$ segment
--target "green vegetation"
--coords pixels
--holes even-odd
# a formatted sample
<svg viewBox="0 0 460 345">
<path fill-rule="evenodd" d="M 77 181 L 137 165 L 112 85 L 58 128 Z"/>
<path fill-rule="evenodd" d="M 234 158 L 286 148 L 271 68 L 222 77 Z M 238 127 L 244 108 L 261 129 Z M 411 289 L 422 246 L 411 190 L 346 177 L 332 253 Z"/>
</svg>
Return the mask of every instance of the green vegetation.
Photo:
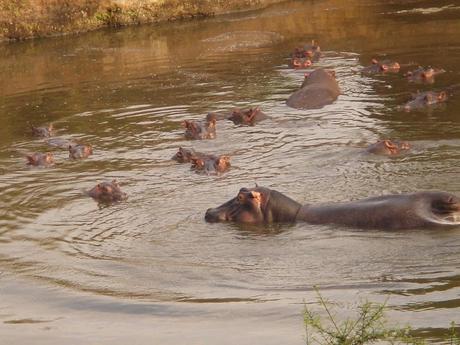
<svg viewBox="0 0 460 345">
<path fill-rule="evenodd" d="M 384 314 L 386 307 L 386 303 L 381 304 L 369 302 L 365 302 L 358 306 L 357 314 L 357 318 L 348 318 L 340 323 L 330 307 L 331 303 L 325 300 L 321 295 L 317 289 L 318 298 L 318 302 L 326 314 L 325 318 L 314 312 L 306 306 L 304 310 L 304 320 L 306 335 L 306 344 L 311 345 L 315 344 L 322 345 L 360 345 L 377 343 L 382 344 L 409 344 L 418 345 L 427 344 L 426 340 L 411 335 L 411 327 L 401 328 L 393 327 L 389 326 Z M 456 331 L 455 324 L 456 323 L 452 322 L 445 343 L 451 345 L 460 345 L 460 339 Z"/>
<path fill-rule="evenodd" d="M 234 11 L 245 10 L 263 7 L 272 3 L 280 2 L 280 0 L 150 0 L 0 0 L 0 40 L 18 40 L 22 39 L 88 31 L 103 27 L 115 27 L 127 25 L 158 22 L 163 21 L 214 15 Z"/>
</svg>

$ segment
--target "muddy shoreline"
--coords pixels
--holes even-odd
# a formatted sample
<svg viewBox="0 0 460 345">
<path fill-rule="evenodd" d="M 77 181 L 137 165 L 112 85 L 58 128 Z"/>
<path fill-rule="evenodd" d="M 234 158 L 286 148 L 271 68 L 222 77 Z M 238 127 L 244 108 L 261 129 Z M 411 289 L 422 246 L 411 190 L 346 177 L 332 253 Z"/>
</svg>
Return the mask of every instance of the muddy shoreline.
<svg viewBox="0 0 460 345">
<path fill-rule="evenodd" d="M 80 33 L 95 30 L 106 27 L 116 27 L 132 25 L 149 24 L 157 23 L 166 21 L 185 20 L 202 17 L 208 17 L 236 12 L 247 11 L 264 8 L 272 4 L 279 3 L 284 0 L 170 0 L 66 0 L 62 1 L 48 0 L 39 2 L 32 0 L 0 0 L 0 41 L 15 41 L 33 38 L 57 36 Z"/>
</svg>

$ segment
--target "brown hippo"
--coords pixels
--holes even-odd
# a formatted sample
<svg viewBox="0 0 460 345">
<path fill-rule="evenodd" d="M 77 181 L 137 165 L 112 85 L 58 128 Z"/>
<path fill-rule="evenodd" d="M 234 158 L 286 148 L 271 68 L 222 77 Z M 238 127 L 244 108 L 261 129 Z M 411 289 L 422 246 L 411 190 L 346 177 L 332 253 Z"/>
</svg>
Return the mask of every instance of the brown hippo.
<svg viewBox="0 0 460 345">
<path fill-rule="evenodd" d="M 335 73 L 332 71 L 330 72 L 323 69 L 318 69 L 308 74 L 305 75 L 305 79 L 301 86 L 302 87 L 291 95 L 286 102 L 288 106 L 299 109 L 316 109 L 332 103 L 337 99 L 341 92 L 335 77 Z"/>
<path fill-rule="evenodd" d="M 86 158 L 91 155 L 93 154 L 92 146 L 90 145 L 79 144 L 75 144 L 73 145 L 69 145 L 68 149 L 69 151 L 69 158 L 72 159 L 79 159 Z"/>
<path fill-rule="evenodd" d="M 35 153 L 28 155 L 26 155 L 27 160 L 29 165 L 38 166 L 49 166 L 54 164 L 54 158 L 52 153 L 48 152 L 46 153 Z"/>
<path fill-rule="evenodd" d="M 206 116 L 206 121 L 200 121 L 186 120 L 182 123 L 185 128 L 185 137 L 188 139 L 193 139 L 197 140 L 204 139 L 214 139 L 216 136 L 216 115 L 211 113 Z"/>
<path fill-rule="evenodd" d="M 37 137 L 49 137 L 53 135 L 54 133 L 53 123 L 52 125 L 51 123 L 47 126 L 42 126 L 38 127 L 34 126 L 31 125 L 32 134 Z"/>
<path fill-rule="evenodd" d="M 430 91 L 425 92 L 420 92 L 414 95 L 412 100 L 406 103 L 403 107 L 404 111 L 418 110 L 441 103 L 447 101 L 448 97 L 445 91 L 438 92 Z"/>
<path fill-rule="evenodd" d="M 407 73 L 403 75 L 407 78 L 409 82 L 428 83 L 433 83 L 434 81 L 434 76 L 447 72 L 443 69 L 435 69 L 430 67 L 426 68 L 420 67 L 416 69 L 417 70 L 407 72 Z"/>
<path fill-rule="evenodd" d="M 398 229 L 427 228 L 460 226 L 458 215 L 460 215 L 460 199 L 454 195 L 446 192 L 432 191 L 418 192 L 410 194 L 398 194 L 373 197 L 356 201 L 314 205 L 302 205 L 277 191 L 262 187 L 250 188 L 242 188 L 236 197 L 217 207 L 208 209 L 205 215 L 205 220 L 209 222 L 218 222 L 229 221 L 233 222 L 259 224 L 277 222 L 291 222 L 302 221 L 314 224 L 336 224 L 359 228 Z"/>
<path fill-rule="evenodd" d="M 318 61 L 321 55 L 321 50 L 319 45 L 313 40 L 312 40 L 310 44 L 306 44 L 302 47 L 296 47 L 291 55 L 292 58 L 301 58 L 299 59 L 307 58 L 311 61 Z"/>
<path fill-rule="evenodd" d="M 196 158 L 200 157 L 205 156 L 205 154 L 198 152 L 197 152 L 193 149 L 188 149 L 180 147 L 179 146 L 178 152 L 172 157 L 172 161 L 173 159 L 179 163 L 186 163 L 191 162 L 192 158 Z"/>
<path fill-rule="evenodd" d="M 107 204 L 121 201 L 127 199 L 126 193 L 122 192 L 119 185 L 116 180 L 114 180 L 110 182 L 102 182 L 98 184 L 87 192 L 87 196 L 88 195 L 100 203 L 105 203 Z"/>
<path fill-rule="evenodd" d="M 267 118 L 267 116 L 261 111 L 259 107 L 255 107 L 257 108 L 241 109 L 236 109 L 232 111 L 232 114 L 226 119 L 233 121 L 235 125 L 236 124 L 240 124 L 252 126 L 257 122 L 258 122 Z"/>
<path fill-rule="evenodd" d="M 289 67 L 296 69 L 302 69 L 310 67 L 312 64 L 312 60 L 311 62 L 310 58 L 303 58 L 295 57 L 290 59 Z"/>
<path fill-rule="evenodd" d="M 212 155 L 207 155 L 199 157 L 192 157 L 191 160 L 192 164 L 191 169 L 199 173 L 204 173 L 208 175 L 217 174 L 217 175 L 226 171 L 230 168 L 230 157 L 225 155 L 218 156 Z"/>
<path fill-rule="evenodd" d="M 363 68 L 361 71 L 364 74 L 370 74 L 391 73 L 395 73 L 399 72 L 400 66 L 398 62 L 387 60 L 378 61 L 377 59 L 372 59 L 372 65 Z"/>
<path fill-rule="evenodd" d="M 410 146 L 408 142 L 402 141 L 381 140 L 376 143 L 372 144 L 366 148 L 367 152 L 380 155 L 386 155 L 390 156 L 397 155 L 410 149 Z"/>
</svg>

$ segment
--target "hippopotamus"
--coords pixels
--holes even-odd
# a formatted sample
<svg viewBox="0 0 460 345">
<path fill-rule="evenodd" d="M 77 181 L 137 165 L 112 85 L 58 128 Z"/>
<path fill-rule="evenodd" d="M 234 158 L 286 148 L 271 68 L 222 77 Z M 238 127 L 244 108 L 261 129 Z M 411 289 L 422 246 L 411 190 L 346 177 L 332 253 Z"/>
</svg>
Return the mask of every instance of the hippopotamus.
<svg viewBox="0 0 460 345">
<path fill-rule="evenodd" d="M 305 75 L 305 79 L 301 86 L 302 87 L 291 95 L 286 102 L 288 106 L 299 109 L 316 109 L 332 103 L 337 99 L 341 92 L 335 77 L 335 73 L 332 71 L 327 71 L 323 69 L 318 69 Z"/>
<path fill-rule="evenodd" d="M 192 158 L 195 158 L 204 156 L 204 154 L 199 152 L 197 152 L 193 149 L 188 149 L 180 147 L 179 147 L 178 151 L 171 159 L 176 161 L 179 163 L 186 163 L 191 162 Z"/>
<path fill-rule="evenodd" d="M 26 156 L 29 165 L 38 166 L 49 166 L 54 164 L 54 158 L 52 153 L 48 152 L 46 153 L 35 153 L 27 155 Z"/>
<path fill-rule="evenodd" d="M 362 73 L 367 74 L 393 73 L 395 73 L 399 72 L 400 66 L 398 62 L 387 60 L 378 61 L 377 59 L 372 59 L 372 65 L 365 67 L 361 70 Z"/>
<path fill-rule="evenodd" d="M 318 61 L 321 55 L 321 52 L 320 47 L 313 39 L 310 44 L 305 44 L 302 48 L 296 47 L 291 55 L 292 58 L 300 58 L 300 59 L 304 58 L 308 58 L 309 60 Z"/>
<path fill-rule="evenodd" d="M 217 174 L 217 175 L 226 171 L 230 168 L 230 157 L 225 155 L 215 156 L 217 155 L 206 155 L 199 157 L 192 157 L 191 160 L 192 165 L 191 169 L 199 173 L 204 173 L 208 175 Z"/>
<path fill-rule="evenodd" d="M 51 138 L 45 141 L 48 145 L 55 147 L 57 147 L 63 149 L 69 149 L 67 148 L 71 145 L 76 145 L 76 143 L 70 140 L 65 139 L 61 138 Z"/>
<path fill-rule="evenodd" d="M 286 222 L 290 223 L 301 221 L 313 224 L 335 224 L 357 228 L 396 229 L 429 228 L 455 226 L 460 226 L 460 221 L 458 217 L 460 210 L 460 199 L 452 194 L 440 191 L 426 191 L 407 194 L 396 194 L 373 197 L 356 201 L 312 205 L 308 204 L 302 205 L 277 191 L 262 187 L 242 188 L 236 197 L 215 208 L 211 208 L 206 211 L 205 218 L 206 222 L 222 222 L 226 221 L 241 223 L 260 224 L 278 222 Z"/>
<path fill-rule="evenodd" d="M 406 103 L 403 107 L 404 111 L 418 110 L 441 103 L 447 101 L 448 97 L 446 92 L 444 91 L 437 92 L 433 91 L 428 91 L 426 92 L 420 92 L 414 95 L 412 100 Z"/>
<path fill-rule="evenodd" d="M 310 58 L 304 58 L 295 57 L 291 58 L 289 65 L 292 68 L 297 69 L 301 69 L 310 67 L 312 64 L 312 60 L 311 62 Z"/>
<path fill-rule="evenodd" d="M 397 155 L 409 150 L 410 146 L 408 142 L 402 141 L 381 140 L 376 143 L 372 144 L 366 148 L 367 152 L 380 155 L 386 155 L 390 156 Z"/>
<path fill-rule="evenodd" d="M 267 116 L 261 111 L 259 107 L 255 107 L 257 108 L 242 109 L 244 110 L 238 109 L 233 110 L 231 114 L 227 119 L 233 121 L 235 125 L 236 124 L 250 125 L 251 126 L 258 122 L 267 118 Z"/>
<path fill-rule="evenodd" d="M 428 67 L 429 68 L 418 67 L 416 70 L 407 72 L 404 76 L 407 77 L 408 81 L 422 83 L 420 82 L 428 83 L 432 83 L 434 82 L 434 78 L 435 76 L 446 72 L 444 69 L 440 69 Z"/>
<path fill-rule="evenodd" d="M 193 139 L 197 140 L 204 139 L 214 139 L 216 136 L 216 119 L 217 119 L 215 114 L 209 113 L 206 117 L 206 121 L 200 121 L 186 120 L 182 123 L 185 128 L 185 137 L 188 139 Z"/>
<path fill-rule="evenodd" d="M 38 127 L 34 126 L 31 125 L 32 134 L 37 137 L 49 137 L 53 135 L 54 133 L 53 123 L 52 125 L 51 123 L 47 126 L 42 126 Z"/>
<path fill-rule="evenodd" d="M 91 155 L 93 154 L 92 146 L 90 145 L 79 144 L 75 144 L 73 145 L 69 145 L 68 149 L 69 151 L 69 158 L 72 159 L 79 159 L 86 158 Z"/>
<path fill-rule="evenodd" d="M 127 199 L 126 193 L 122 192 L 118 183 L 115 179 L 110 182 L 102 182 L 98 184 L 94 187 L 85 193 L 100 203 L 105 203 L 107 204 L 121 201 Z"/>
</svg>

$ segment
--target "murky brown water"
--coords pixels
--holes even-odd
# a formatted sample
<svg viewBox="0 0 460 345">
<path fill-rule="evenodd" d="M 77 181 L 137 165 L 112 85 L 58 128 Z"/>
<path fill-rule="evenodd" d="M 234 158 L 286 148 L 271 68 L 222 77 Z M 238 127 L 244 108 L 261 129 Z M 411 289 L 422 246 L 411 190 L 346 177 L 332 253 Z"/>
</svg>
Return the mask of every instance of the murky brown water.
<svg viewBox="0 0 460 345">
<path fill-rule="evenodd" d="M 0 332 L 6 344 L 78 344 L 96 341 L 101 344 L 303 344 L 302 303 L 316 301 L 313 286 L 318 286 L 327 298 L 349 305 L 363 299 L 384 301 L 389 293 L 390 319 L 401 324 L 409 323 L 428 337 L 439 340 L 451 321 L 460 322 L 460 229 L 441 231 L 369 231 L 303 224 L 256 227 L 204 223 L 204 211 L 229 199 L 242 187 L 257 184 L 277 189 L 302 202 L 342 201 L 387 193 L 438 189 L 460 194 L 460 93 L 455 90 L 445 107 L 409 113 L 397 109 L 417 90 L 439 90 L 460 83 L 460 7 L 449 1 L 374 2 L 333 0 L 313 2 L 290 2 L 258 12 L 192 22 L 91 33 L 86 35 L 3 45 L 0 54 Z M 316 65 L 334 69 L 343 92 L 337 102 L 320 110 L 300 111 L 286 107 L 285 100 L 303 79 L 303 72 L 287 69 L 288 55 L 294 47 L 313 38 L 319 41 L 326 56 Z M 255 127 L 239 127 L 228 121 L 218 121 L 217 140 L 194 142 L 183 139 L 182 120 L 203 118 L 206 112 L 258 105 L 271 117 Z M 385 56 L 406 65 L 403 71 L 423 64 L 446 69 L 433 85 L 410 84 L 400 75 L 363 77 L 358 70 L 375 56 Z M 233 168 L 222 176 L 201 176 L 170 160 L 179 146 L 192 147 L 199 151 L 230 154 Z M 58 137 L 92 143 L 95 154 L 85 161 L 69 161 L 65 151 L 54 149 L 29 135 L 29 124 L 55 123 Z M 103 209 L 82 193 L 100 181 L 117 178 L 129 197 L 128 201 Z M 363 155 L 365 145 L 387 137 L 409 140 L 415 148 L 412 153 L 394 159 Z M 57 163 L 53 168 L 31 169 L 25 166 L 25 152 L 53 150 Z"/>
</svg>

